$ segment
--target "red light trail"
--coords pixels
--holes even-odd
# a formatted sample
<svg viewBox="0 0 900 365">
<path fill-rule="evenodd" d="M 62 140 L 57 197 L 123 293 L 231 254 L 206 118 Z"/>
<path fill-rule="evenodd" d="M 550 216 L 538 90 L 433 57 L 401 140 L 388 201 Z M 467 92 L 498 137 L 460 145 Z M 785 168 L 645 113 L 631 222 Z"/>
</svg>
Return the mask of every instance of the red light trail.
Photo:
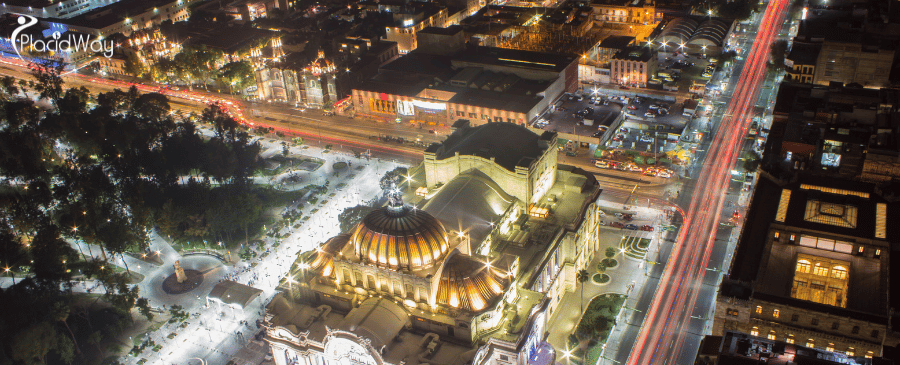
<svg viewBox="0 0 900 365">
<path fill-rule="evenodd" d="M 732 167 L 737 157 L 749 128 L 750 111 L 760 92 L 759 87 L 765 76 L 770 47 L 785 18 L 788 0 L 773 0 L 767 7 L 754 42 L 724 117 L 707 153 L 708 159 L 702 168 L 701 173 L 693 192 L 689 208 L 654 297 L 627 362 L 631 365 L 661 364 L 680 355 L 687 335 L 686 327 L 698 297 L 714 245 Z"/>
</svg>

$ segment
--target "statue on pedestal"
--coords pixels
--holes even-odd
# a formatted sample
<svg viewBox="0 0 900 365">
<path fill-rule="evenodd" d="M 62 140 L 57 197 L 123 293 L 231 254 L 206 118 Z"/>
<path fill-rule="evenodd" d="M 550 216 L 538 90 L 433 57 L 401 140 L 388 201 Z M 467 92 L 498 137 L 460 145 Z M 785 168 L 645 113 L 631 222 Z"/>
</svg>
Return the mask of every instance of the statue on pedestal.
<svg viewBox="0 0 900 365">
<path fill-rule="evenodd" d="M 184 270 L 180 264 L 180 261 L 176 261 L 174 265 L 177 283 L 183 283 L 187 278 L 187 277 Z"/>
</svg>

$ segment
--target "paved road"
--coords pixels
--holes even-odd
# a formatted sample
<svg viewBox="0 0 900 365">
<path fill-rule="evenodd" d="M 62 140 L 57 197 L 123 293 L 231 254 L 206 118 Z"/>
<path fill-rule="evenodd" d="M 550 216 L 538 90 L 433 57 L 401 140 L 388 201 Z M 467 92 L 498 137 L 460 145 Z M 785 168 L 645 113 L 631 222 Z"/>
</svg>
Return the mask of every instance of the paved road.
<svg viewBox="0 0 900 365">
<path fill-rule="evenodd" d="M 653 297 L 627 364 L 683 364 L 692 362 L 696 354 L 699 334 L 705 331 L 705 323 L 714 305 L 713 295 L 719 275 L 708 275 L 708 265 L 719 244 L 722 233 L 720 225 L 733 166 L 744 145 L 745 136 L 750 123 L 749 114 L 757 99 L 766 70 L 770 46 L 783 23 L 789 0 L 774 0 L 769 4 L 761 21 L 759 29 L 726 113 L 719 125 L 709 147 L 708 158 L 704 162 L 692 194 L 684 225 L 675 242 L 657 291 Z"/>
</svg>

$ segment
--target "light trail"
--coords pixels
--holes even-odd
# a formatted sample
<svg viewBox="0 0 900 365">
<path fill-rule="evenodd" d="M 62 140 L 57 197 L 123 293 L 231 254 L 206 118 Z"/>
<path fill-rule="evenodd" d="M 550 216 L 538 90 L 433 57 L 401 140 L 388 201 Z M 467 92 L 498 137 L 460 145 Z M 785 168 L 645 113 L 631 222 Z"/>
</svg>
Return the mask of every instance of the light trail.
<svg viewBox="0 0 900 365">
<path fill-rule="evenodd" d="M 773 0 L 767 8 L 727 111 L 708 150 L 707 157 L 713 159 L 703 166 L 692 196 L 688 211 L 655 295 L 627 363 L 637 365 L 666 363 L 672 359 L 678 359 L 684 350 L 684 343 L 688 335 L 686 329 L 697 301 L 713 248 L 726 194 L 731 169 L 737 157 L 750 124 L 748 114 L 759 93 L 759 86 L 764 77 L 771 44 L 785 17 L 788 0 Z"/>
</svg>

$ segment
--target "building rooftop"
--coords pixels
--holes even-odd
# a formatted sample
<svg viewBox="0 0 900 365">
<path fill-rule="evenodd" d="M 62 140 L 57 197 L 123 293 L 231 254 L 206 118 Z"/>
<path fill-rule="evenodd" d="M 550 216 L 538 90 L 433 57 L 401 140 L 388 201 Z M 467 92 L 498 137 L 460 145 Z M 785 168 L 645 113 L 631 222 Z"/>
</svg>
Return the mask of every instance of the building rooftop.
<svg viewBox="0 0 900 365">
<path fill-rule="evenodd" d="M 629 46 L 616 53 L 612 58 L 616 60 L 636 61 L 641 62 L 648 62 L 654 55 L 652 49 L 648 47 L 642 46 Z"/>
<path fill-rule="evenodd" d="M 431 145 L 427 151 L 436 152 L 436 159 L 441 160 L 452 157 L 457 153 L 461 155 L 474 155 L 489 159 L 494 159 L 497 164 L 510 171 L 514 171 L 517 166 L 528 167 L 534 161 L 540 158 L 548 148 L 547 142 L 545 138 L 534 133 L 524 127 L 509 123 L 488 123 L 483 125 L 471 127 L 466 123 L 449 135 L 443 143 Z M 459 120 L 454 126 L 460 125 Z"/>
<path fill-rule="evenodd" d="M 311 341 L 320 342 L 327 336 L 330 330 L 341 330 L 363 335 L 374 344 L 380 343 L 386 346 L 384 353 L 384 361 L 395 364 L 403 362 L 418 363 L 420 356 L 426 356 L 426 350 L 422 345 L 427 344 L 428 336 L 409 331 L 398 325 L 409 321 L 409 315 L 414 314 L 423 318 L 431 315 L 414 308 L 402 307 L 389 300 L 380 298 L 369 298 L 358 307 L 345 314 L 333 312 L 327 305 L 314 308 L 308 305 L 292 302 L 280 293 L 275 296 L 266 309 L 270 323 L 269 336 L 281 338 L 276 332 L 282 328 L 290 332 L 293 338 L 302 334 Z M 440 341 L 440 346 L 436 346 L 433 353 L 427 355 L 428 360 L 437 363 L 451 365 L 463 365 L 472 360 L 473 354 L 471 347 L 458 345 L 452 342 Z"/>
<path fill-rule="evenodd" d="M 717 358 L 716 364 L 740 365 L 765 364 L 826 365 L 879 365 L 888 363 L 879 358 L 875 359 L 869 359 L 862 357 L 851 357 L 839 352 L 827 351 L 802 346 L 748 335 L 744 333 L 729 331 L 725 331 L 723 336 L 706 336 L 703 340 L 700 355 Z"/>
<path fill-rule="evenodd" d="M 635 37 L 629 36 L 620 36 L 614 35 L 608 37 L 601 41 L 599 47 L 601 48 L 621 50 L 626 48 L 630 45 L 635 41 Z"/>
<path fill-rule="evenodd" d="M 89 11 L 71 18 L 64 19 L 50 18 L 46 20 L 55 23 L 77 26 L 96 29 L 101 29 L 124 20 L 130 16 L 134 16 L 143 14 L 154 8 L 170 4 L 174 0 L 122 0 L 106 6 Z"/>
<path fill-rule="evenodd" d="M 754 298 L 778 302 L 822 312 L 829 312 L 867 320 L 887 320 L 887 263 L 877 258 L 849 254 L 854 242 L 871 245 L 873 241 L 880 241 L 885 248 L 898 237 L 897 221 L 900 211 L 880 197 L 871 184 L 835 179 L 826 180 L 802 176 L 795 182 L 785 183 L 776 181 L 763 174 L 759 178 L 744 226 L 753 228 L 744 230 L 729 271 L 729 280 L 752 284 Z M 846 308 L 844 308 L 791 298 L 792 282 L 798 253 L 850 262 Z M 782 231 L 797 232 L 794 244 L 787 243 L 787 237 L 782 237 L 780 241 L 772 241 L 773 230 L 777 227 Z M 816 239 L 827 239 L 835 248 L 827 249 L 816 246 Z M 723 285 L 723 294 L 733 292 L 737 296 L 742 296 L 739 290 Z M 886 211 L 879 213 L 878 204 L 884 204 Z"/>
<path fill-rule="evenodd" d="M 160 30 L 168 39 L 183 42 L 193 45 L 201 45 L 221 50 L 227 54 L 232 54 L 244 48 L 251 48 L 280 34 L 274 31 L 247 26 L 235 25 L 230 23 L 226 26 L 219 22 L 203 22 L 193 21 L 191 22 L 179 22 L 161 25 Z"/>
<path fill-rule="evenodd" d="M 492 65 L 560 72 L 564 70 L 570 65 L 577 60 L 577 55 L 572 55 L 537 52 L 491 47 L 472 47 L 461 52 L 453 57 L 454 63 L 462 63 Z"/>
</svg>

